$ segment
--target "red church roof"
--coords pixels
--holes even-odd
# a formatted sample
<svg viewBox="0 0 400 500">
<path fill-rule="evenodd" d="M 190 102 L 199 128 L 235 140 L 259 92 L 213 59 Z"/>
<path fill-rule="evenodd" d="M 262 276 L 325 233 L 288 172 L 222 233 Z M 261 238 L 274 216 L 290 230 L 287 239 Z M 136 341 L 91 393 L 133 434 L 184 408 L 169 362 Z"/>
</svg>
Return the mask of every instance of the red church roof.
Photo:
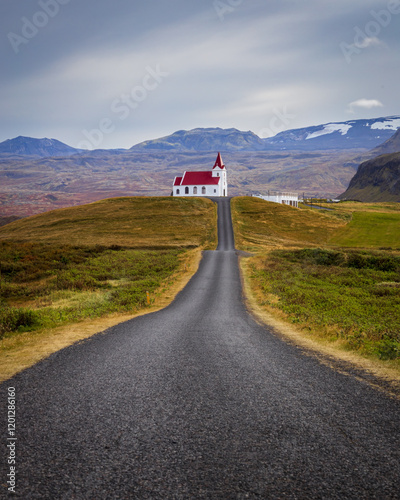
<svg viewBox="0 0 400 500">
<path fill-rule="evenodd" d="M 214 163 L 213 169 L 217 167 L 221 168 L 219 169 L 224 169 L 225 167 L 223 163 L 222 158 L 220 152 L 218 152 L 217 158 L 215 164 Z"/>
<path fill-rule="evenodd" d="M 179 186 L 181 184 L 182 178 L 183 177 L 175 177 L 174 186 Z"/>
<path fill-rule="evenodd" d="M 176 186 L 181 185 L 179 186 L 196 185 L 218 185 L 221 177 L 212 177 L 212 171 L 198 171 L 196 172 L 185 172 L 183 177 L 176 177 L 174 184 Z"/>
</svg>

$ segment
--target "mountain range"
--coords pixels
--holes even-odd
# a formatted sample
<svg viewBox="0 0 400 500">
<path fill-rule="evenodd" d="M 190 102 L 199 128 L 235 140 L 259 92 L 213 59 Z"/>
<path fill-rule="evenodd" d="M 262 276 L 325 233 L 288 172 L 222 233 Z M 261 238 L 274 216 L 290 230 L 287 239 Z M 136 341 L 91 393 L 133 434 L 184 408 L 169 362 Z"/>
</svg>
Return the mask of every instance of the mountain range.
<svg viewBox="0 0 400 500">
<path fill-rule="evenodd" d="M 140 152 L 208 152 L 216 151 L 227 152 L 254 151 L 285 151 L 302 150 L 309 151 L 333 149 L 337 150 L 364 149 L 369 150 L 380 145 L 391 137 L 400 126 L 400 116 L 391 116 L 366 120 L 355 120 L 340 122 L 333 122 L 320 125 L 284 131 L 279 133 L 273 137 L 263 139 L 250 131 L 240 131 L 234 128 L 227 129 L 215 128 L 197 128 L 189 131 L 181 130 L 167 136 L 142 142 L 133 146 L 128 150 L 107 150 L 118 155 L 123 151 Z M 5 156 L 64 157 L 87 152 L 67 145 L 55 139 L 38 139 L 20 136 L 0 143 L 0 158 Z"/>
<path fill-rule="evenodd" d="M 270 138 L 262 139 L 251 131 L 243 132 L 233 128 L 229 129 L 213 128 L 198 128 L 188 131 L 182 130 L 165 137 L 140 143 L 132 147 L 130 151 L 178 151 L 182 152 L 197 151 L 262 151 L 285 150 L 313 150 L 342 149 L 342 150 L 363 148 L 368 149 L 374 148 L 391 137 L 400 126 L 400 116 L 392 116 L 366 120 L 354 120 L 342 122 L 328 123 L 321 125 L 285 131 Z"/>
<path fill-rule="evenodd" d="M 400 116 L 386 117 L 366 120 L 364 119 L 341 122 L 329 123 L 317 126 L 285 131 L 280 133 L 273 137 L 265 140 L 268 148 L 275 149 L 295 149 L 314 150 L 362 148 L 370 149 L 379 145 L 390 138 L 400 126 Z"/>
<path fill-rule="evenodd" d="M 250 131 L 244 132 L 234 129 L 209 128 L 175 132 L 169 136 L 138 144 L 129 149 L 79 150 L 53 139 L 38 139 L 19 137 L 0 143 L 0 217 L 21 217 L 58 208 L 85 203 L 115 196 L 154 195 L 168 196 L 171 192 L 172 180 L 187 170 L 208 170 L 213 165 L 217 151 L 221 151 L 225 164 L 229 170 L 229 194 L 233 196 L 267 192 L 268 190 L 293 191 L 307 196 L 336 197 L 341 193 L 347 197 L 346 191 L 360 164 L 384 153 L 400 152 L 400 132 L 394 134 L 396 126 L 400 124 L 400 117 L 393 116 L 379 119 L 334 123 L 283 132 L 270 139 L 262 139 Z M 383 188 L 380 196 L 386 196 Z"/>
</svg>

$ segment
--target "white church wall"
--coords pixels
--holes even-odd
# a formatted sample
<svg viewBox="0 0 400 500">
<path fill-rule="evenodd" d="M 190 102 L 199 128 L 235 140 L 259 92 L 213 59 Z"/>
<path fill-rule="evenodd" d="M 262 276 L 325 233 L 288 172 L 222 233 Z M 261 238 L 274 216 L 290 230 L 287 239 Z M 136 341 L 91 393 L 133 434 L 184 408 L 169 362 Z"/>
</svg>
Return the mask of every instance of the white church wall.
<svg viewBox="0 0 400 500">
<path fill-rule="evenodd" d="M 208 185 L 206 186 L 200 185 L 196 186 L 174 186 L 173 193 L 174 196 L 199 197 L 197 196 L 221 196 L 220 189 L 218 185 Z"/>
</svg>

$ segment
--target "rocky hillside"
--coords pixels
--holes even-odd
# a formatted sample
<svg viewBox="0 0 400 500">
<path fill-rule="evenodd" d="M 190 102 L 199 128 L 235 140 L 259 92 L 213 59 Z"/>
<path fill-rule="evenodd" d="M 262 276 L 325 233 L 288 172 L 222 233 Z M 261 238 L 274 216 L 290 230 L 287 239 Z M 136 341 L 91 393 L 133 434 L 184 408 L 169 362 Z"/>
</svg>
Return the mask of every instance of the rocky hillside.
<svg viewBox="0 0 400 500">
<path fill-rule="evenodd" d="M 395 134 L 382 144 L 375 148 L 369 153 L 373 154 L 375 156 L 379 156 L 384 154 L 388 154 L 400 152 L 400 127 Z"/>
<path fill-rule="evenodd" d="M 400 202 L 400 153 L 394 153 L 379 156 L 360 165 L 357 172 L 350 182 L 348 189 L 339 197 L 343 200 L 350 199 L 365 202 Z"/>
</svg>

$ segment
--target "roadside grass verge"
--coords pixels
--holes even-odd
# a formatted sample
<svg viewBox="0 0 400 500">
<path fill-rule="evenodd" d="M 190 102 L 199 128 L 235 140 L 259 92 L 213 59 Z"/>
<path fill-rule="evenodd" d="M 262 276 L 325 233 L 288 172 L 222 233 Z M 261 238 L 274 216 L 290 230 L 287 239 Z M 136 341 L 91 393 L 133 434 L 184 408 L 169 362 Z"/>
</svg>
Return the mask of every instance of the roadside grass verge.
<svg viewBox="0 0 400 500">
<path fill-rule="evenodd" d="M 51 353 L 75 341 L 91 335 L 109 326 L 138 315 L 165 307 L 196 271 L 202 248 L 216 248 L 216 205 L 207 199 L 159 198 L 119 198 L 68 209 L 63 209 L 20 220 L 0 229 L 0 364 L 4 365 L 0 378 L 8 377 Z"/>
<path fill-rule="evenodd" d="M 239 249 L 254 252 L 254 256 L 241 262 L 242 270 L 258 305 L 265 311 L 293 326 L 307 337 L 323 340 L 340 349 L 355 352 L 400 371 L 400 250 L 400 232 L 396 228 L 400 218 L 400 213 L 395 204 L 369 205 L 354 203 L 329 212 L 306 209 L 296 209 L 247 198 L 232 199 L 236 243 Z M 374 231 L 377 220 L 379 227 Z"/>
<path fill-rule="evenodd" d="M 400 257 L 385 253 L 358 251 L 336 251 L 320 249 L 289 250 L 275 250 L 266 257 L 260 257 L 250 264 L 251 275 L 263 297 L 262 304 L 273 310 L 276 309 L 283 312 L 288 321 L 329 340 L 334 341 L 340 340 L 344 348 L 356 350 L 364 354 L 375 356 L 382 360 L 400 360 Z"/>
</svg>

